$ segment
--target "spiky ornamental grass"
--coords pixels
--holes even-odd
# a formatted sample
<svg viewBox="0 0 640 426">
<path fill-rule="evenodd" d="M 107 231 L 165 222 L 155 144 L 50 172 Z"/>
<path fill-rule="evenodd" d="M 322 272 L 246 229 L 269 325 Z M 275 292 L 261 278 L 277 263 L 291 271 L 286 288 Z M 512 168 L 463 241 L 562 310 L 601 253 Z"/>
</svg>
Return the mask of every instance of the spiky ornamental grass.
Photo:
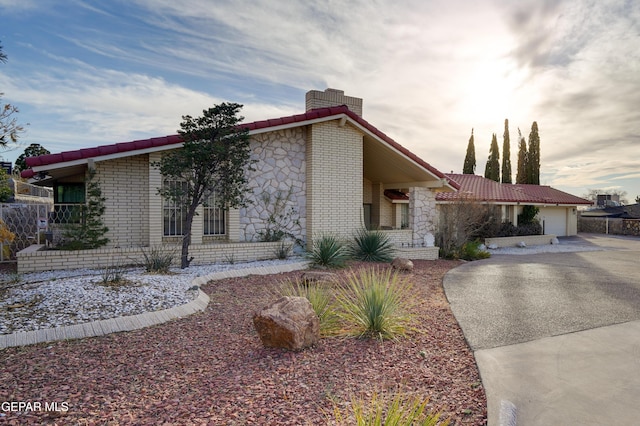
<svg viewBox="0 0 640 426">
<path fill-rule="evenodd" d="M 286 296 L 305 297 L 311 304 L 314 311 L 318 317 L 320 322 L 320 332 L 322 336 L 330 336 L 338 334 L 341 329 L 339 318 L 336 312 L 335 299 L 330 289 L 320 283 L 288 280 L 282 283 L 280 290 L 280 296 Z"/>
<path fill-rule="evenodd" d="M 143 265 L 146 272 L 164 274 L 169 273 L 171 265 L 176 255 L 175 250 L 168 249 L 158 246 L 153 246 L 148 249 L 143 248 L 142 253 L 144 258 Z"/>
<path fill-rule="evenodd" d="M 348 324 L 353 326 L 352 334 L 362 337 L 371 337 L 383 339 L 387 339 L 404 336 L 408 330 L 412 317 L 410 313 L 411 295 L 411 285 L 390 269 L 382 270 L 375 268 L 366 268 L 349 274 L 347 281 L 337 292 L 336 296 L 340 309 L 339 316 Z"/>
<path fill-rule="evenodd" d="M 388 262 L 392 260 L 394 252 L 393 244 L 388 235 L 381 231 L 375 230 L 360 229 L 354 237 L 354 240 L 350 248 L 350 253 L 353 258 L 364 261 L 373 262 Z"/>
<path fill-rule="evenodd" d="M 426 408 L 428 401 L 415 397 L 408 397 L 398 393 L 392 398 L 373 392 L 370 400 L 352 398 L 350 406 L 351 413 L 343 414 L 338 406 L 334 406 L 334 419 L 338 425 L 379 426 L 410 426 L 417 425 L 424 426 L 449 425 L 449 420 L 440 420 L 441 414 L 432 412 Z"/>
<path fill-rule="evenodd" d="M 345 246 L 341 239 L 334 235 L 326 234 L 317 238 L 312 241 L 312 248 L 306 257 L 313 264 L 311 266 L 333 268 L 339 268 L 344 267 L 349 257 Z"/>
</svg>

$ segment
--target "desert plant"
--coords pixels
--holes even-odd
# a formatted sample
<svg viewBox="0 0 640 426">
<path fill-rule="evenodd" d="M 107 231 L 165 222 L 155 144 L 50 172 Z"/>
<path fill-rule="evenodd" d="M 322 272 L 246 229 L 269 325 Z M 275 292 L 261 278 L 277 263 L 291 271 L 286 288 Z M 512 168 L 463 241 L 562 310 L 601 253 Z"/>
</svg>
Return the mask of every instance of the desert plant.
<svg viewBox="0 0 640 426">
<path fill-rule="evenodd" d="M 339 318 L 336 312 L 333 295 L 330 290 L 321 284 L 314 282 L 297 281 L 287 280 L 282 283 L 279 295 L 286 296 L 304 297 L 308 299 L 319 319 L 320 325 L 320 331 L 323 336 L 336 335 L 340 327 Z"/>
<path fill-rule="evenodd" d="M 275 250 L 274 254 L 277 258 L 281 260 L 285 260 L 289 257 L 291 253 L 293 248 L 291 244 L 287 244 L 285 241 L 281 241 L 277 248 Z"/>
<path fill-rule="evenodd" d="M 162 247 L 154 246 L 148 249 L 143 248 L 142 253 L 144 258 L 143 265 L 146 272 L 153 273 L 168 273 L 176 255 L 176 250 L 168 250 Z"/>
<path fill-rule="evenodd" d="M 491 257 L 491 254 L 487 251 L 480 248 L 481 244 L 480 240 L 475 240 L 464 244 L 461 249 L 461 253 L 460 257 L 465 260 L 474 260 L 485 259 Z"/>
<path fill-rule="evenodd" d="M 306 256 L 313 266 L 317 267 L 336 268 L 343 267 L 348 259 L 348 255 L 346 247 L 342 241 L 337 236 L 326 234 L 312 241 L 312 247 L 310 252 Z"/>
<path fill-rule="evenodd" d="M 338 406 L 334 406 L 334 418 L 337 425 L 380 426 L 410 426 L 417 425 L 424 426 L 449 425 L 449 419 L 440 420 L 441 414 L 427 409 L 428 399 L 422 399 L 415 396 L 411 397 L 398 393 L 392 398 L 383 396 L 374 391 L 370 400 L 352 398 L 350 406 L 351 412 L 344 414 Z"/>
<path fill-rule="evenodd" d="M 382 339 L 387 339 L 405 335 L 412 317 L 409 311 L 409 305 L 411 301 L 410 286 L 409 282 L 400 278 L 398 274 L 390 269 L 382 270 L 374 268 L 366 268 L 349 274 L 346 283 L 338 289 L 336 297 L 341 310 L 339 314 L 344 321 L 353 327 L 353 334 L 363 337 L 378 337 Z"/>
<path fill-rule="evenodd" d="M 224 253 L 224 257 L 227 264 L 233 265 L 236 263 L 236 259 L 234 251 L 230 253 Z"/>
<path fill-rule="evenodd" d="M 264 208 L 268 215 L 264 223 L 264 229 L 261 229 L 257 234 L 259 241 L 266 242 L 272 242 L 281 241 L 287 238 L 301 245 L 301 242 L 292 230 L 301 228 L 297 209 L 291 205 L 291 200 L 294 189 L 291 185 L 288 191 L 277 191 L 273 194 L 267 191 L 263 191 L 260 197 Z"/>
<path fill-rule="evenodd" d="M 393 244 L 389 238 L 388 235 L 378 230 L 369 230 L 362 228 L 355 235 L 350 249 L 350 253 L 352 257 L 358 260 L 373 262 L 388 262 L 392 260 L 394 249 Z"/>
<path fill-rule="evenodd" d="M 123 264 L 117 262 L 109 265 L 104 268 L 101 273 L 101 285 L 108 285 L 121 284 L 125 282 L 124 278 L 125 268 Z"/>
<path fill-rule="evenodd" d="M 471 198 L 462 196 L 457 200 L 448 204 L 441 204 L 440 209 L 440 217 L 438 231 L 436 235 L 436 244 L 440 249 L 440 256 L 446 258 L 459 258 L 462 247 L 466 242 L 479 238 L 494 236 L 500 228 L 499 213 L 495 206 L 489 206 Z"/>
</svg>

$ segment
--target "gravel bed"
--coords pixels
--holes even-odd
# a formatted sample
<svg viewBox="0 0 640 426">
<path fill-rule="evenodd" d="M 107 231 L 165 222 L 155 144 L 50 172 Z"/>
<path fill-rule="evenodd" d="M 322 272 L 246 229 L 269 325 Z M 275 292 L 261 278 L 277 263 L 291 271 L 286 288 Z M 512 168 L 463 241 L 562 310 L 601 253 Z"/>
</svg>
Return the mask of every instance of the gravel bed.
<svg viewBox="0 0 640 426">
<path fill-rule="evenodd" d="M 558 244 L 534 245 L 525 247 L 506 247 L 487 250 L 493 255 L 499 255 L 503 254 L 508 255 L 527 255 L 541 253 L 563 253 L 570 252 L 593 251 L 601 251 L 605 248 L 597 246 L 571 242 L 561 242 Z"/>
<path fill-rule="evenodd" d="M 299 352 L 263 348 L 253 326 L 252 314 L 273 301 L 284 279 L 300 279 L 302 272 L 221 280 L 201 286 L 212 299 L 206 311 L 145 329 L 85 339 L 3 349 L 0 353 L 0 401 L 55 403 L 63 409 L 8 411 L 0 413 L 0 422 L 10 425 L 62 424 L 139 425 L 334 425 L 333 410 L 337 407 L 346 415 L 352 398 L 371 400 L 373 392 L 391 396 L 396 393 L 429 399 L 428 408 L 440 411 L 456 425 L 486 425 L 486 398 L 474 358 L 452 313 L 442 288 L 443 275 L 461 261 L 416 261 L 414 271 L 403 276 L 412 282 L 417 303 L 412 308 L 416 316 L 415 329 L 408 337 L 387 341 L 341 337 L 323 338 L 312 348 Z"/>
<path fill-rule="evenodd" d="M 0 334 L 8 334 L 16 332 L 50 328 L 162 310 L 187 303 L 197 297 L 197 288 L 192 285 L 193 278 L 231 269 L 241 269 L 295 262 L 301 260 L 292 258 L 284 261 L 267 261 L 232 264 L 222 264 L 190 267 L 186 269 L 172 269 L 170 274 L 165 275 L 145 273 L 143 269 L 127 269 L 122 275 L 121 281 L 114 283 L 103 283 L 105 270 L 96 270 L 84 269 L 22 274 L 0 274 Z"/>
</svg>

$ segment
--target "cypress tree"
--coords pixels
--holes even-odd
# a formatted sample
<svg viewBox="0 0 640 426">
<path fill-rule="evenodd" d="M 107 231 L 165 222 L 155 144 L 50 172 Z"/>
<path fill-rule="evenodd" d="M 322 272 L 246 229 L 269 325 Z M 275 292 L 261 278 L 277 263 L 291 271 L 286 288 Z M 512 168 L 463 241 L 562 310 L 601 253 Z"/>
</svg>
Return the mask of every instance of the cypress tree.
<svg viewBox="0 0 640 426">
<path fill-rule="evenodd" d="M 500 180 L 500 164 L 499 149 L 495 132 L 492 138 L 492 140 L 489 157 L 488 158 L 485 169 L 485 178 L 487 178 L 499 182 Z"/>
<path fill-rule="evenodd" d="M 540 142 L 537 122 L 534 121 L 532 125 L 529 137 L 528 156 L 527 167 L 528 183 L 538 185 L 540 184 Z"/>
<path fill-rule="evenodd" d="M 463 174 L 475 174 L 476 162 L 474 141 L 473 128 L 471 134 L 469 141 L 465 158 L 463 168 Z"/>
<path fill-rule="evenodd" d="M 517 184 L 526 184 L 528 179 L 527 172 L 528 168 L 527 164 L 528 160 L 527 146 L 524 138 L 521 133 L 520 129 L 518 129 L 518 135 L 519 145 L 517 170 L 516 181 Z"/>
<path fill-rule="evenodd" d="M 512 174 L 510 156 L 510 139 L 508 125 L 508 119 L 505 119 L 505 127 L 503 137 L 503 148 L 502 171 L 502 183 L 512 183 Z"/>
</svg>

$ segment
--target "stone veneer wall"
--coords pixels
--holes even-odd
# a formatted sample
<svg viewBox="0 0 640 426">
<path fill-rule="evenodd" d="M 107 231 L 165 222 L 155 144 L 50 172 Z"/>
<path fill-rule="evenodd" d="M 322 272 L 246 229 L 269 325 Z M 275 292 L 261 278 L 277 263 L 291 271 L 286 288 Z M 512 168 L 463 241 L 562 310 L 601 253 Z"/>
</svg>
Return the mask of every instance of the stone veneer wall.
<svg viewBox="0 0 640 426">
<path fill-rule="evenodd" d="M 149 207 L 148 196 L 149 174 L 148 155 L 133 156 L 95 163 L 96 174 L 102 194 L 105 199 L 105 212 L 103 216 L 103 222 L 109 229 L 107 236 L 110 240 L 107 247 L 127 247 L 147 245 L 149 240 L 149 229 L 147 217 Z"/>
<path fill-rule="evenodd" d="M 294 215 L 285 229 L 303 241 L 306 233 L 306 172 L 305 150 L 306 132 L 304 128 L 298 127 L 291 129 L 287 129 L 255 135 L 251 138 L 252 159 L 257 161 L 253 166 L 256 170 L 249 173 L 250 198 L 251 202 L 246 208 L 241 208 L 239 214 L 239 233 L 238 240 L 243 241 L 257 241 L 259 232 L 265 229 L 265 221 L 274 210 L 272 205 L 265 205 L 262 196 L 266 193 L 270 194 L 273 200 L 279 192 L 286 196 L 291 189 L 291 194 L 285 210 L 294 209 Z"/>
<path fill-rule="evenodd" d="M 412 187 L 409 192 L 409 205 L 410 227 L 413 231 L 413 245 L 420 246 L 425 243 L 425 237 L 430 233 L 435 235 L 437 217 L 435 198 L 435 193 L 428 188 Z"/>
</svg>

